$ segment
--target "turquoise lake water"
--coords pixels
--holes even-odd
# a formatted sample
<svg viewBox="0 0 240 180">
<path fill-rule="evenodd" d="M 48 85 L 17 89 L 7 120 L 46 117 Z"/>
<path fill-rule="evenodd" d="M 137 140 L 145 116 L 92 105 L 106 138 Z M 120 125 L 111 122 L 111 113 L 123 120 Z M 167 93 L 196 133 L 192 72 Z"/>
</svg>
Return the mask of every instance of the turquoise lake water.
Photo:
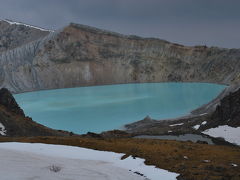
<svg viewBox="0 0 240 180">
<path fill-rule="evenodd" d="M 206 83 L 144 83 L 142 84 L 128 84 L 86 87 L 72 88 L 31 92 L 14 95 L 17 101 L 24 111 L 26 115 L 32 117 L 35 121 L 52 128 L 71 131 L 76 133 L 97 132 L 119 128 L 126 124 L 140 120 L 148 115 L 155 119 L 160 119 L 173 118 L 188 114 L 192 110 L 202 105 L 207 103 L 217 96 L 226 86 Z"/>
</svg>

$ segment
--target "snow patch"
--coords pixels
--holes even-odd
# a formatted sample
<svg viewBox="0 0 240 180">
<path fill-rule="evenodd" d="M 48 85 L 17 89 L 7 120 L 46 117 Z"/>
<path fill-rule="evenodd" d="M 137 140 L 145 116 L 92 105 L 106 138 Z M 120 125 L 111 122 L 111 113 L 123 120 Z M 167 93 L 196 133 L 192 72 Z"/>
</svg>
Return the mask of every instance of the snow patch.
<svg viewBox="0 0 240 180">
<path fill-rule="evenodd" d="M 219 127 L 209 129 L 202 132 L 203 133 L 209 135 L 213 137 L 221 137 L 225 139 L 227 141 L 231 143 L 233 143 L 239 145 L 240 145 L 240 127 L 234 128 L 235 127 L 231 127 L 227 125 L 222 125 L 224 126 L 217 126 Z"/>
<path fill-rule="evenodd" d="M 194 129 L 198 130 L 200 126 L 201 125 L 197 125 L 193 126 Z"/>
<path fill-rule="evenodd" d="M 36 29 L 43 31 L 55 32 L 52 30 L 50 30 L 38 27 L 30 25 L 24 23 L 16 22 L 8 20 L 4 19 L 6 20 L 2 20 L 10 24 L 11 25 L 24 25 L 24 26 Z"/>
<path fill-rule="evenodd" d="M 5 136 L 6 136 L 7 130 L 6 130 L 4 125 L 1 123 L 0 124 L 0 135 Z"/>
<path fill-rule="evenodd" d="M 183 158 L 187 160 L 189 158 L 187 156 L 183 156 L 185 157 Z"/>
<path fill-rule="evenodd" d="M 198 116 L 203 116 L 207 114 L 208 113 L 203 113 Z"/>
<path fill-rule="evenodd" d="M 236 167 L 239 165 L 232 163 L 231 162 L 231 166 Z"/>
<path fill-rule="evenodd" d="M 176 180 L 178 174 L 166 171 L 167 170 L 160 169 L 153 166 L 148 166 L 144 164 L 145 159 L 129 157 L 123 160 L 120 158 L 125 154 L 112 152 L 100 151 L 77 147 L 61 145 L 53 145 L 37 143 L 32 144 L 30 143 L 22 143 L 12 142 L 10 143 L 0 143 L 0 150 L 13 150 L 21 153 L 25 155 L 30 153 L 30 157 L 33 154 L 39 157 L 48 156 L 48 159 L 55 158 L 67 158 L 67 160 L 78 160 L 97 161 L 97 164 L 95 161 L 96 167 L 90 166 L 88 171 L 93 171 L 97 168 L 102 168 L 96 165 L 99 164 L 101 167 L 104 162 L 116 169 L 115 167 L 126 170 L 126 172 L 138 172 L 142 174 L 148 178 L 152 180 L 157 180 L 161 179 L 168 180 Z M 113 171 L 111 179 L 116 179 Z M 34 163 L 38 163 L 37 157 Z M 68 164 L 64 164 L 64 166 L 68 167 Z M 87 169 L 83 163 L 84 168 Z M 145 177 L 138 177 L 140 179 Z M 79 168 L 82 166 L 80 164 Z M 24 161 L 22 165 L 24 165 Z M 14 163 L 14 161 L 11 162 Z"/>
<path fill-rule="evenodd" d="M 201 124 L 201 125 L 196 125 L 192 127 L 197 130 L 201 127 L 199 126 L 203 125 L 207 124 L 207 121 L 203 121 Z"/>
<path fill-rule="evenodd" d="M 209 160 L 203 160 L 203 162 L 208 163 L 211 161 Z"/>
<path fill-rule="evenodd" d="M 176 124 L 168 125 L 172 127 L 176 126 L 180 126 L 184 124 L 185 123 L 177 123 L 179 124 Z"/>
</svg>

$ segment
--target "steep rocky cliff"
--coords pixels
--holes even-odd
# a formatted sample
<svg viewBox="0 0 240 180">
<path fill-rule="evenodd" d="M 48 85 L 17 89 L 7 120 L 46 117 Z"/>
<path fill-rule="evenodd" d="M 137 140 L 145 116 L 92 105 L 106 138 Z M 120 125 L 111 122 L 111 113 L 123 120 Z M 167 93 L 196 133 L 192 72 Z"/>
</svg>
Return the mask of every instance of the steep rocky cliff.
<svg viewBox="0 0 240 180">
<path fill-rule="evenodd" d="M 0 20 L 0 52 L 2 52 L 8 50 L 13 49 L 17 47 L 28 43 L 43 37 L 49 34 L 50 33 L 49 31 L 37 28 L 35 28 L 32 26 L 14 22 L 7 20 Z"/>
<path fill-rule="evenodd" d="M 19 107 L 11 93 L 10 93 L 7 89 L 4 88 L 0 89 L 0 136 L 67 136 L 71 134 L 67 132 L 54 130 L 46 127 L 35 122 L 30 118 L 25 116 L 23 110 Z"/>
<path fill-rule="evenodd" d="M 224 49 L 213 47 L 209 48 L 204 46 L 188 47 L 153 38 L 142 38 L 135 36 L 127 36 L 86 26 L 71 23 L 70 25 L 56 32 L 49 32 L 39 39 L 36 39 L 28 43 L 25 43 L 13 49 L 9 48 L 0 54 L 0 86 L 9 88 L 12 92 L 20 92 L 44 89 L 60 88 L 81 86 L 107 84 L 146 82 L 181 81 L 188 82 L 208 82 L 228 84 L 238 83 L 240 79 L 240 49 Z"/>
<path fill-rule="evenodd" d="M 224 97 L 220 102 L 215 111 L 211 116 L 208 125 L 210 127 L 216 127 L 220 125 L 228 125 L 234 127 L 240 127 L 240 89 L 238 89 L 238 90 Z M 205 126 L 204 129 L 207 129 Z"/>
</svg>

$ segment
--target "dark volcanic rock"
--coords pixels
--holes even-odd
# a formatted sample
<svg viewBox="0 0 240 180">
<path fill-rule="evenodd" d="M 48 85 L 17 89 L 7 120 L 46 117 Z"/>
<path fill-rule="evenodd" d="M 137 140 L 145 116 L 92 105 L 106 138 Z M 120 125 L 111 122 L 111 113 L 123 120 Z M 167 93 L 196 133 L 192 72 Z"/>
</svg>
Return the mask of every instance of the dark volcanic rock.
<svg viewBox="0 0 240 180">
<path fill-rule="evenodd" d="M 8 89 L 4 88 L 3 88 L 1 89 L 0 90 L 0 104 L 7 108 L 10 111 L 20 115 L 25 116 L 23 111 L 19 106 L 15 100 L 13 96 Z"/>
<path fill-rule="evenodd" d="M 220 105 L 217 106 L 216 110 L 213 114 L 210 121 L 209 126 L 213 126 L 224 125 L 229 125 L 235 127 L 239 127 L 240 125 L 240 89 L 238 89 L 238 90 L 232 93 L 231 93 L 225 97 L 220 101 Z"/>
<path fill-rule="evenodd" d="M 100 135 L 105 138 L 125 138 L 132 137 L 133 135 L 124 131 L 120 130 L 114 130 L 110 131 L 106 131 L 101 133 Z"/>
<path fill-rule="evenodd" d="M 195 143 L 202 144 L 209 144 L 205 141 L 203 141 L 199 140 Z"/>
<path fill-rule="evenodd" d="M 83 135 L 83 137 L 96 138 L 101 138 L 103 137 L 99 134 L 91 132 L 87 132 L 89 133 Z"/>
</svg>

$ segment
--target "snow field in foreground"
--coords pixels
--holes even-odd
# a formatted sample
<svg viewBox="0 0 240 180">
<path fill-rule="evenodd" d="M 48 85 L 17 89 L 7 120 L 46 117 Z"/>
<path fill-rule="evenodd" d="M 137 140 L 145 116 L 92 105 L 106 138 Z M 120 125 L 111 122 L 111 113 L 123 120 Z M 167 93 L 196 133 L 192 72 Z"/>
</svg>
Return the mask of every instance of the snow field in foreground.
<svg viewBox="0 0 240 180">
<path fill-rule="evenodd" d="M 41 180 L 45 179 L 52 180 L 59 179 L 78 180 L 80 176 L 82 180 L 95 180 L 93 179 L 103 180 L 107 179 L 112 180 L 123 180 L 127 179 L 129 180 L 146 179 L 157 180 L 161 179 L 168 180 L 175 180 L 178 174 L 166 171 L 152 166 L 148 166 L 144 164 L 144 159 L 129 157 L 123 160 L 120 158 L 125 154 L 111 152 L 101 151 L 77 147 L 60 145 L 54 145 L 35 143 L 23 143 L 12 142 L 8 143 L 0 143 L 0 160 L 1 158 L 0 168 L 1 180 L 12 180 L 16 179 L 20 180 L 27 179 Z M 51 171 L 55 166 L 60 169 L 58 172 Z M 132 172 L 138 172 L 145 175 L 146 177 L 138 175 Z"/>
</svg>

